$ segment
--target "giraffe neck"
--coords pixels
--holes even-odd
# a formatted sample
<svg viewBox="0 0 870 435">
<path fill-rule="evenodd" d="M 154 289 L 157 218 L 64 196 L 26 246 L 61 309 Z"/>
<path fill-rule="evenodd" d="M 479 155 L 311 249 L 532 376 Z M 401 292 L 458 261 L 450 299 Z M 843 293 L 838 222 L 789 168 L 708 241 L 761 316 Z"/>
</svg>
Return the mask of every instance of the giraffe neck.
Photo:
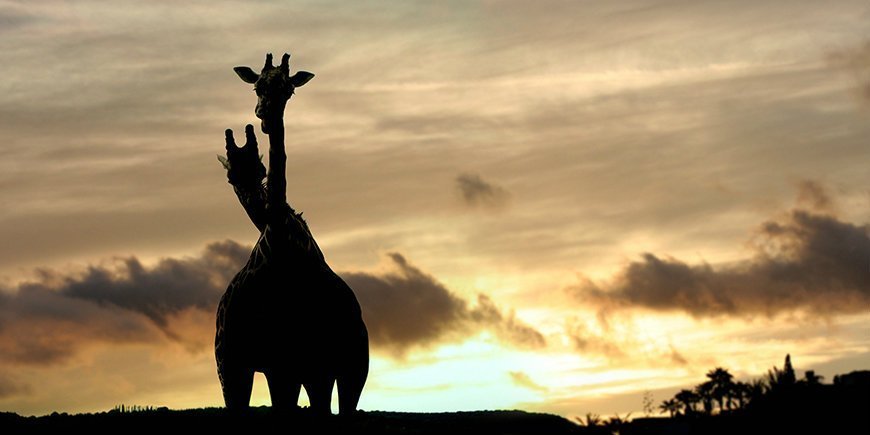
<svg viewBox="0 0 870 435">
<path fill-rule="evenodd" d="M 271 209 L 276 211 L 283 209 L 286 203 L 286 154 L 284 146 L 284 124 L 282 119 L 273 124 L 269 133 L 269 170 L 267 176 L 267 204 Z"/>
</svg>

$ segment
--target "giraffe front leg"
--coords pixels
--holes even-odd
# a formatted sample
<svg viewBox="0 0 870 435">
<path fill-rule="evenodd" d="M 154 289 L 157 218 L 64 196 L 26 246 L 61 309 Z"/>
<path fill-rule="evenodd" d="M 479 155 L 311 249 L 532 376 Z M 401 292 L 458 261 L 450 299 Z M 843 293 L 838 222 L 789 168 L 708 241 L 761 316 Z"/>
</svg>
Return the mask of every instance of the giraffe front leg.
<svg viewBox="0 0 870 435">
<path fill-rule="evenodd" d="M 253 369 L 232 364 L 225 364 L 220 367 L 220 378 L 222 381 L 222 389 L 226 407 L 231 411 L 243 411 L 249 408 L 252 391 L 254 373 Z"/>
<path fill-rule="evenodd" d="M 300 394 L 301 386 L 300 382 L 291 376 L 284 370 L 277 369 L 266 371 L 265 375 L 268 385 L 273 409 L 284 411 L 298 409 L 298 399 Z"/>
</svg>

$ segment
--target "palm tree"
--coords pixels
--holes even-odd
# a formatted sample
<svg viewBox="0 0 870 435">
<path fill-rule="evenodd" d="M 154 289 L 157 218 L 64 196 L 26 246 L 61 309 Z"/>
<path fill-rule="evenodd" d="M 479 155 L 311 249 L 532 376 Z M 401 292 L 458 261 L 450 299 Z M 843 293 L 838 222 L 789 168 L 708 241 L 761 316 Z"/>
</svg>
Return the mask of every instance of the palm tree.
<svg viewBox="0 0 870 435">
<path fill-rule="evenodd" d="M 669 415 L 672 419 L 679 412 L 681 405 L 676 399 L 673 398 L 663 401 L 659 408 L 661 411 L 669 413 Z"/>
<path fill-rule="evenodd" d="M 700 399 L 700 397 L 694 391 L 685 389 L 677 393 L 673 398 L 682 406 L 684 411 L 684 415 L 688 415 L 696 412 L 696 406 Z"/>
<path fill-rule="evenodd" d="M 748 394 L 747 403 L 751 403 L 759 399 L 765 395 L 768 391 L 766 383 L 763 379 L 753 379 L 747 386 L 747 392 Z"/>
<path fill-rule="evenodd" d="M 709 387 L 712 398 L 716 400 L 719 406 L 720 412 L 724 411 L 724 405 L 727 400 L 728 405 L 728 409 L 732 409 L 732 396 L 734 389 L 733 377 L 725 368 L 717 367 L 706 374 L 707 377 L 712 385 Z"/>
<path fill-rule="evenodd" d="M 785 383 L 783 380 L 783 371 L 775 366 L 767 371 L 763 381 L 765 389 L 765 393 L 770 392 L 777 389 Z"/>
<path fill-rule="evenodd" d="M 613 434 L 617 434 L 621 432 L 622 427 L 628 423 L 631 413 L 628 413 L 625 417 L 621 417 L 617 414 L 608 418 L 608 419 L 602 422 L 602 427 L 609 432 Z"/>
<path fill-rule="evenodd" d="M 713 408 L 713 403 L 715 398 L 713 394 L 715 387 L 711 381 L 707 381 L 695 387 L 695 392 L 699 398 L 703 406 L 704 413 L 709 415 L 712 414 Z"/>
<path fill-rule="evenodd" d="M 738 381 L 738 382 L 733 383 L 732 392 L 732 396 L 736 401 L 737 409 L 741 409 L 745 407 L 747 403 L 751 400 L 752 396 L 752 387 L 750 384 Z"/>
<path fill-rule="evenodd" d="M 601 426 L 603 422 L 600 416 L 596 414 L 591 413 L 587 413 L 585 417 L 575 417 L 579 425 L 587 427 L 596 427 Z"/>
</svg>

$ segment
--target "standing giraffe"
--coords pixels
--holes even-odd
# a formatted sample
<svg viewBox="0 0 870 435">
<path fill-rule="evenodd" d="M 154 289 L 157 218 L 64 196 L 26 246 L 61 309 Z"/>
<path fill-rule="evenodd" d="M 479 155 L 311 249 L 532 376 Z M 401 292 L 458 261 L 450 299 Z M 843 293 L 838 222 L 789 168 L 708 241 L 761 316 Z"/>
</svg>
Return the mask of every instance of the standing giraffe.
<svg viewBox="0 0 870 435">
<path fill-rule="evenodd" d="M 333 384 L 338 386 L 340 414 L 347 415 L 355 412 L 368 372 L 368 336 L 359 304 L 352 290 L 327 264 L 305 221 L 286 203 L 286 192 L 283 111 L 296 86 L 303 86 L 314 75 L 301 71 L 289 77 L 289 54 L 284 54 L 280 67 L 273 67 L 270 53 L 259 76 L 248 67 L 236 67 L 235 71 L 244 81 L 254 84 L 258 97 L 256 116 L 261 119 L 261 128 L 269 137 L 269 173 L 259 159 L 255 133 L 251 125 L 246 126 L 246 144 L 239 149 L 235 144 L 231 130 L 226 131 L 227 158 L 220 159 L 228 171 L 228 179 L 248 215 L 261 234 L 246 264 L 231 281 L 218 306 L 215 345 L 216 361 L 226 406 L 235 410 L 249 407 L 254 371 L 263 372 L 267 379 L 273 407 L 291 408 L 297 405 L 301 385 L 305 387 L 313 411 L 320 414 L 329 414 Z"/>
</svg>

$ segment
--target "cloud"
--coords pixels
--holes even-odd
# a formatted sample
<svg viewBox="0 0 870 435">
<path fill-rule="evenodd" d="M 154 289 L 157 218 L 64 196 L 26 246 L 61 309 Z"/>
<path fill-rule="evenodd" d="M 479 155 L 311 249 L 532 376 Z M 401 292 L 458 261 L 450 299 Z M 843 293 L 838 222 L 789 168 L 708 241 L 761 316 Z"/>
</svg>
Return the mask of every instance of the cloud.
<svg viewBox="0 0 870 435">
<path fill-rule="evenodd" d="M 32 391 L 30 385 L 25 383 L 20 382 L 4 374 L 0 374 L 0 400 L 14 396 L 27 394 Z"/>
<path fill-rule="evenodd" d="M 0 303 L 0 362 L 5 363 L 43 366 L 65 362 L 82 349 L 97 343 L 145 343 L 155 341 L 161 334 L 144 316 L 134 315 L 123 309 L 101 307 L 93 302 L 75 299 L 41 285 L 23 284 L 14 294 L 4 296 Z"/>
<path fill-rule="evenodd" d="M 32 14 L 28 13 L 23 10 L 25 8 L 17 8 L 13 5 L 7 4 L 2 4 L 0 7 L 0 33 L 10 32 L 18 30 L 23 27 L 34 22 L 38 21 L 38 18 Z"/>
<path fill-rule="evenodd" d="M 797 203 L 816 211 L 832 211 L 834 204 L 832 197 L 825 186 L 814 180 L 802 180 L 797 183 L 798 192 Z"/>
<path fill-rule="evenodd" d="M 660 311 L 681 310 L 698 317 L 776 315 L 781 313 L 799 311 L 822 316 L 870 311 L 870 225 L 845 222 L 832 215 L 796 207 L 781 218 L 767 221 L 760 225 L 751 245 L 754 253 L 751 258 L 732 264 L 713 266 L 707 263 L 692 265 L 678 259 L 644 252 L 640 261 L 632 261 L 609 282 L 597 283 L 587 280 L 570 290 L 581 301 L 609 309 L 624 307 L 641 307 Z M 817 183 L 805 182 L 800 185 L 800 200 L 825 209 L 830 206 L 830 199 Z"/>
<path fill-rule="evenodd" d="M 362 272 L 344 274 L 344 279 L 355 291 L 362 307 L 371 340 L 375 344 L 405 348 L 417 343 L 434 341 L 444 335 L 464 320 L 467 310 L 467 303 L 447 290 L 441 283 L 408 263 L 402 255 L 393 253 L 388 256 L 396 270 L 379 275 Z"/>
<path fill-rule="evenodd" d="M 669 355 L 670 360 L 675 364 L 679 365 L 684 366 L 688 364 L 688 359 L 681 353 L 672 347 L 671 346 L 671 351 Z"/>
<path fill-rule="evenodd" d="M 533 381 L 529 375 L 524 372 L 520 371 L 511 371 L 508 373 L 511 379 L 511 380 L 515 385 L 535 391 L 546 392 L 548 391 L 548 388 L 537 383 Z"/>
<path fill-rule="evenodd" d="M 400 254 L 392 253 L 388 255 L 393 270 L 382 274 L 360 272 L 341 274 L 354 290 L 360 302 L 373 346 L 386 348 L 397 353 L 402 353 L 417 345 L 429 345 L 452 338 L 465 336 L 482 329 L 490 330 L 506 342 L 525 348 L 537 348 L 545 346 L 545 339 L 538 331 L 516 319 L 513 314 L 504 315 L 488 296 L 480 295 L 476 306 L 472 307 L 469 302 L 454 294 L 434 278 L 412 265 Z"/>
<path fill-rule="evenodd" d="M 210 243 L 200 255 L 178 258 L 165 258 L 150 266 L 143 265 L 137 257 L 116 258 L 107 263 L 89 266 L 82 272 L 62 272 L 45 269 L 37 270 L 34 278 L 10 288 L 0 289 L 0 361 L 19 364 L 47 365 L 65 362 L 82 349 L 97 343 L 158 343 L 165 337 L 198 354 L 210 346 L 215 310 L 220 296 L 233 276 L 247 260 L 251 248 L 230 240 Z M 344 275 L 361 303 L 374 347 L 400 353 L 416 345 L 424 346 L 453 339 L 460 339 L 481 330 L 489 330 L 506 343 L 524 348 L 538 348 L 545 345 L 544 338 L 539 332 L 515 318 L 513 313 L 505 313 L 488 297 L 480 295 L 475 305 L 451 292 L 433 277 L 412 265 L 399 253 L 389 254 L 393 270 L 383 273 L 354 272 Z"/>
<path fill-rule="evenodd" d="M 574 348 L 582 353 L 602 355 L 610 359 L 617 359 L 625 357 L 626 353 L 615 343 L 603 335 L 592 332 L 589 328 L 580 323 L 576 322 L 568 326 L 567 335 L 571 342 Z"/>
<path fill-rule="evenodd" d="M 497 335 L 505 341 L 519 346 L 525 348 L 540 348 L 546 346 L 546 341 L 543 335 L 539 331 L 517 319 L 512 311 L 506 317 L 492 300 L 490 297 L 483 294 L 479 294 L 477 304 L 470 312 L 470 317 L 473 322 L 493 330 Z"/>
<path fill-rule="evenodd" d="M 465 204 L 472 207 L 482 207 L 498 209 L 506 205 L 510 196 L 508 192 L 503 188 L 486 181 L 476 174 L 471 174 L 465 173 L 457 176 L 455 180 L 457 188 L 459 191 Z"/>
<path fill-rule="evenodd" d="M 829 53 L 828 60 L 832 65 L 845 71 L 851 75 L 854 82 L 855 95 L 865 104 L 870 104 L 870 41 L 863 44 L 849 49 L 840 50 Z"/>
<path fill-rule="evenodd" d="M 213 330 L 213 322 L 203 323 L 202 312 L 213 313 L 218 301 L 228 282 L 246 260 L 250 249 L 230 240 L 208 244 L 201 256 L 161 259 L 154 266 L 145 267 L 137 257 L 116 258 L 106 264 L 88 266 L 83 272 L 62 272 L 46 269 L 37 270 L 34 278 L 0 293 L 0 360 L 19 364 L 46 365 L 65 362 L 82 349 L 97 343 L 157 343 L 164 336 L 179 343 L 192 352 L 199 352 L 207 347 Z"/>
<path fill-rule="evenodd" d="M 239 219 L 213 155 L 221 149 L 222 131 L 252 119 L 253 94 L 229 69 L 235 64 L 259 65 L 266 50 L 278 50 L 275 35 L 283 35 L 299 66 L 319 74 L 291 106 L 295 119 L 292 176 L 300 186 L 292 200 L 319 214 L 318 225 L 330 233 L 399 233 L 408 222 L 429 219 L 455 197 L 456 167 L 478 171 L 485 182 L 510 188 L 511 203 L 522 204 L 522 216 L 469 229 L 468 255 L 553 271 L 612 256 L 624 228 L 669 232 L 691 239 L 698 214 L 734 210 L 734 202 L 705 188 L 718 180 L 737 193 L 745 186 L 766 195 L 775 190 L 770 167 L 748 162 L 770 161 L 801 174 L 807 168 L 833 174 L 863 152 L 868 128 L 830 107 L 843 90 L 830 88 L 830 68 L 812 72 L 792 53 L 809 56 L 803 32 L 787 32 L 785 26 L 822 29 L 833 17 L 809 3 L 792 7 L 793 14 L 772 28 L 759 11 L 774 7 L 747 4 L 740 16 L 722 13 L 722 5 L 612 5 L 563 4 L 545 8 L 524 6 L 521 2 L 480 11 L 473 7 L 420 13 L 435 6 L 410 3 L 384 11 L 364 5 L 348 9 L 274 2 L 241 11 L 231 2 L 192 4 L 166 21 L 166 5 L 159 2 L 77 2 L 74 11 L 65 1 L 21 2 L 14 14 L 39 17 L 22 32 L 8 31 L 1 42 L 4 81 L 29 86 L 9 86 L 0 105 L 0 129 L 10 145 L 0 167 L 3 201 L 16 206 L 0 213 L 1 264 L 9 270 L 93 254 L 184 245 L 227 235 L 242 241 L 249 224 Z M 453 224 L 425 232 L 404 232 L 393 241 L 376 240 L 371 244 L 451 251 L 443 235 L 464 236 Z M 717 227 L 717 242 L 732 236 L 741 223 Z M 335 250 L 356 265 L 369 251 Z M 244 41 L 226 28 L 246 28 Z M 841 181 L 856 186 L 860 173 Z M 666 25 L 676 18 L 693 26 Z M 416 62 L 396 62 L 411 54 Z M 853 12 L 851 22 L 864 23 Z"/>
<path fill-rule="evenodd" d="M 209 310 L 214 308 L 230 280 L 246 261 L 251 249 L 230 240 L 209 244 L 200 257 L 176 259 L 170 258 L 161 259 L 154 267 L 145 268 L 136 257 L 123 258 L 116 269 L 90 266 L 82 277 L 74 278 L 63 278 L 63 284 L 57 290 L 64 295 L 116 306 L 144 314 L 162 328 L 167 326 L 167 317 L 189 308 Z"/>
</svg>

